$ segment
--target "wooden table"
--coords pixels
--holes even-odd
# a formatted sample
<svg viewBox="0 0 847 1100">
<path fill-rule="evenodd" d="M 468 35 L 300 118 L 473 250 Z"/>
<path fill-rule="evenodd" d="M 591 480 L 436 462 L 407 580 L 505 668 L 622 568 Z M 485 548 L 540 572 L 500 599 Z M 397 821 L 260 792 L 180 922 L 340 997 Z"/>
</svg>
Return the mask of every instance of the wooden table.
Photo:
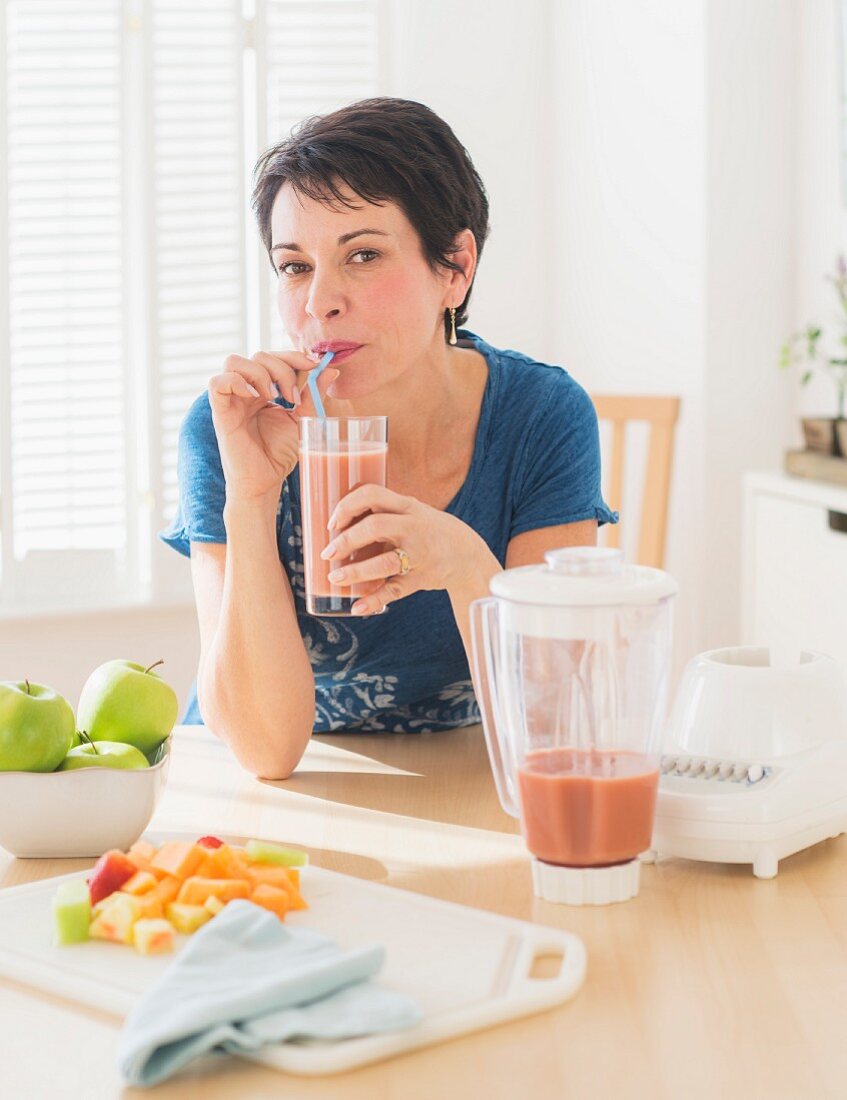
<svg viewBox="0 0 847 1100">
<path fill-rule="evenodd" d="M 759 882 L 748 869 L 668 860 L 643 868 L 640 896 L 629 903 L 598 909 L 561 907 L 534 899 L 523 842 L 497 802 L 480 728 L 429 736 L 316 736 L 295 776 L 286 783 L 257 782 L 239 769 L 227 749 L 202 729 L 178 729 L 167 790 L 148 831 L 274 838 L 306 847 L 317 865 L 574 932 L 584 940 L 590 957 L 587 983 L 575 999 L 561 1008 L 337 1077 L 296 1079 L 233 1058 L 215 1073 L 198 1069 L 151 1092 L 158 1097 L 288 1097 L 345 1100 L 443 1100 L 581 1098 L 817 1098 L 847 1096 L 847 837 L 825 843 L 785 861 L 777 879 Z M 0 1096 L 13 1100 L 44 1100 L 146 1095 L 121 1086 L 113 1059 L 119 1024 L 112 1017 L 7 983 L 0 990 Z M 0 852 L 0 887 L 84 868 L 90 861 L 16 861 Z"/>
</svg>

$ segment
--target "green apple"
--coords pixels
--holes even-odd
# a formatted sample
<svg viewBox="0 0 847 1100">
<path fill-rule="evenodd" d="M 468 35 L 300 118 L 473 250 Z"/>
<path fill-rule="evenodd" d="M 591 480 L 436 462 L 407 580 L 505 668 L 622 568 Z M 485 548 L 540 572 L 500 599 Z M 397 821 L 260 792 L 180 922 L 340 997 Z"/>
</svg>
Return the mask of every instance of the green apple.
<svg viewBox="0 0 847 1100">
<path fill-rule="evenodd" d="M 58 770 L 72 770 L 91 767 L 104 767 L 116 769 L 140 769 L 149 767 L 147 759 L 141 751 L 134 746 L 121 742 L 96 741 L 91 744 L 83 744 L 70 749 Z"/>
<path fill-rule="evenodd" d="M 47 772 L 55 770 L 61 763 L 69 749 L 75 730 L 73 709 L 67 700 L 50 687 L 26 681 L 20 682 L 0 682 L 0 771 L 24 771 Z"/>
<path fill-rule="evenodd" d="M 89 677 L 82 690 L 77 710 L 77 728 L 86 731 L 92 740 L 118 741 L 132 745 L 148 756 L 167 738 L 176 723 L 178 712 L 178 701 L 175 691 L 153 671 L 155 664 L 148 667 L 125 660 L 112 660 L 98 667 Z"/>
</svg>

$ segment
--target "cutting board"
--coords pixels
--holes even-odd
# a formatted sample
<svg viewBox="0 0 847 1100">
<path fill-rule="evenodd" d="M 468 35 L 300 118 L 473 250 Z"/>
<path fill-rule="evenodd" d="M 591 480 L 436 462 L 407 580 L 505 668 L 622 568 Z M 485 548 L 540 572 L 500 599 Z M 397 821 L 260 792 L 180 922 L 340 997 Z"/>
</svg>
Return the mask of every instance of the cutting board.
<svg viewBox="0 0 847 1100">
<path fill-rule="evenodd" d="M 580 939 L 570 934 L 310 866 L 301 870 L 301 889 L 311 908 L 286 915 L 286 924 L 320 931 L 346 949 L 378 942 L 386 948 L 386 963 L 377 980 L 383 985 L 413 996 L 421 1007 L 424 1017 L 420 1025 L 402 1032 L 335 1042 L 275 1044 L 248 1057 L 288 1073 L 311 1075 L 336 1073 L 553 1007 L 573 997 L 584 981 L 587 954 Z M 68 999 L 124 1017 L 166 968 L 173 956 L 143 957 L 127 946 L 95 941 L 64 947 L 52 946 L 51 899 L 59 882 L 84 876 L 85 872 L 0 890 L 0 974 Z M 537 956 L 561 956 L 558 972 L 552 977 L 533 977 L 530 972 Z M 177 936 L 177 951 L 188 940 Z"/>
</svg>

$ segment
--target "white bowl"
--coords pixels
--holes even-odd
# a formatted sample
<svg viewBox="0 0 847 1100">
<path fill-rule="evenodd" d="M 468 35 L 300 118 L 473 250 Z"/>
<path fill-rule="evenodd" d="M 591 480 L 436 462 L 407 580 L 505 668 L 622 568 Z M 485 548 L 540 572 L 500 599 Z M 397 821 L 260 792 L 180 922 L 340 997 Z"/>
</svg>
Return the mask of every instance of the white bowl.
<svg viewBox="0 0 847 1100">
<path fill-rule="evenodd" d="M 832 738 L 847 737 L 847 681 L 839 664 L 827 655 L 805 650 L 795 666 L 771 666 L 767 647 L 731 647 L 703 653 L 688 663 L 679 687 L 666 732 L 665 751 L 683 750 L 686 754 L 758 761 L 801 752 Z"/>
<path fill-rule="evenodd" d="M 152 765 L 145 769 L 120 769 L 93 767 L 47 773 L 14 771 L 0 772 L 0 846 L 19 858 L 97 857 L 110 848 L 127 849 L 142 835 L 152 816 L 166 781 L 170 760 L 171 740 L 170 736 L 157 751 Z"/>
</svg>

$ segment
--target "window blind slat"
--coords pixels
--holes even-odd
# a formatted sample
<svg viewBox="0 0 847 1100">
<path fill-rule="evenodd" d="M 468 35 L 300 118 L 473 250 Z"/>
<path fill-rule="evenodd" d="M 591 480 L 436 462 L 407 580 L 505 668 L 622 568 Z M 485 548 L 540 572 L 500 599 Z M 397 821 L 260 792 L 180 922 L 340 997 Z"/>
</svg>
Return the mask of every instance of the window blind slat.
<svg viewBox="0 0 847 1100">
<path fill-rule="evenodd" d="M 110 422 L 121 426 L 124 414 L 121 352 L 122 310 L 120 217 L 121 5 L 119 0 L 97 0 L 64 6 L 40 0 L 7 4 L 6 77 L 11 409 L 12 413 L 11 472 L 14 558 L 22 561 L 33 551 L 118 547 L 124 540 L 126 504 L 123 474 L 126 458 L 122 429 L 109 430 Z M 98 480 L 104 460 L 110 469 L 108 494 Z M 76 377 L 76 364 L 86 363 L 86 381 Z"/>
</svg>

